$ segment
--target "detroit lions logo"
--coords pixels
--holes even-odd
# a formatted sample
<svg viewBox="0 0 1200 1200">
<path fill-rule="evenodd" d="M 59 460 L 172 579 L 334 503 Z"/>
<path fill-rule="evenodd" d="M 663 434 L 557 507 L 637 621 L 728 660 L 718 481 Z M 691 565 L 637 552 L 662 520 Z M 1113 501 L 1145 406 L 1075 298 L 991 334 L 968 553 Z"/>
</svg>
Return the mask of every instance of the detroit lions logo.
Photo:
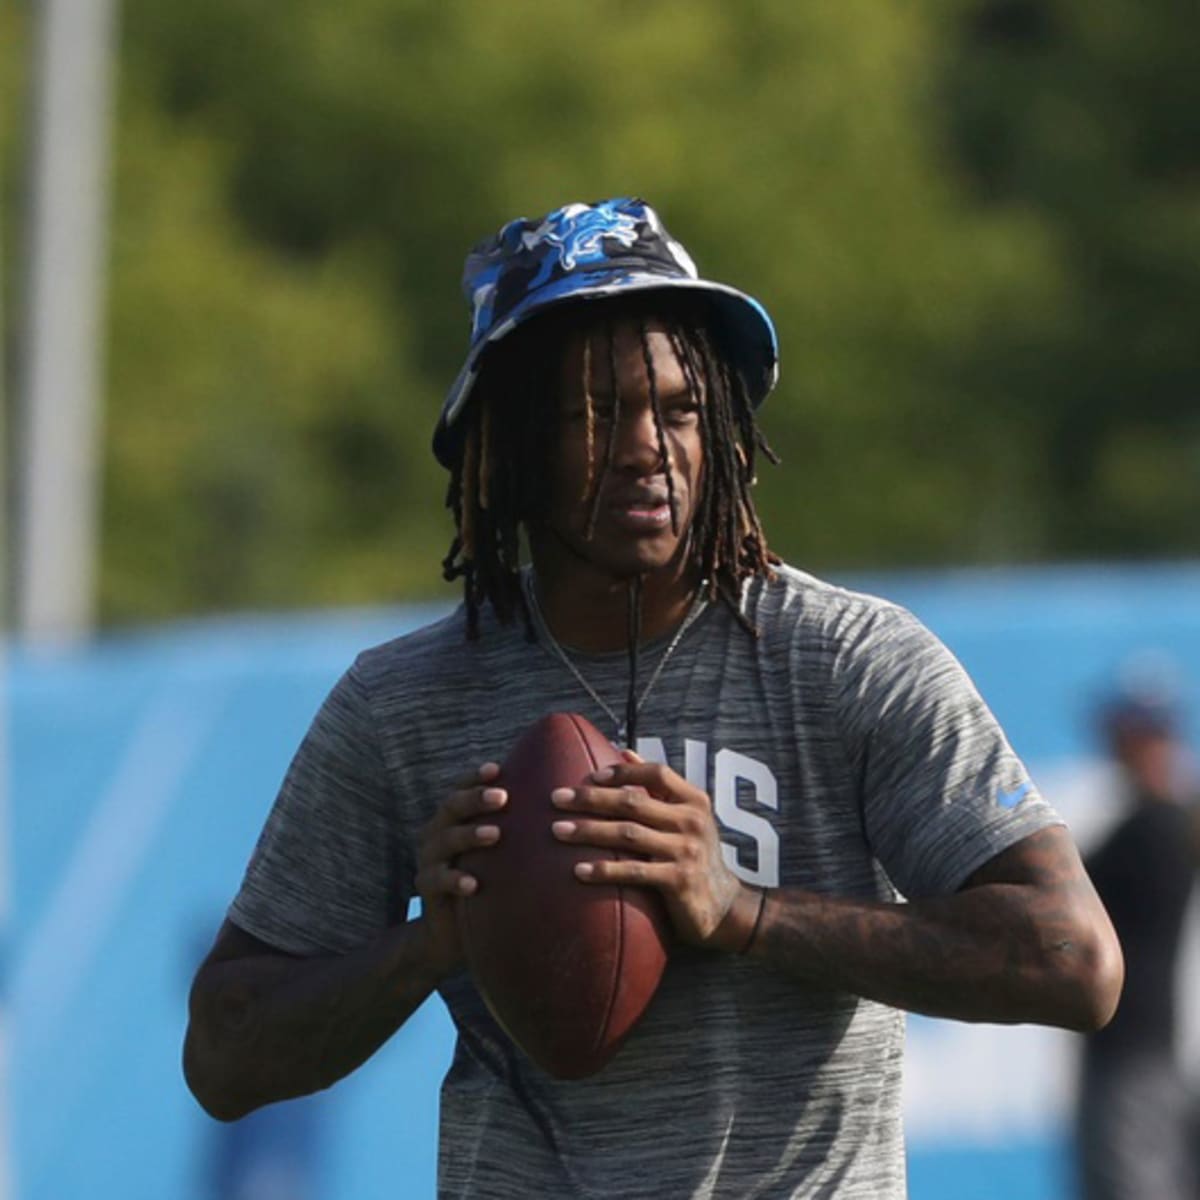
<svg viewBox="0 0 1200 1200">
<path fill-rule="evenodd" d="M 533 251 L 544 244 L 556 248 L 558 261 L 563 270 L 572 271 L 579 264 L 604 260 L 606 256 L 602 247 L 603 238 L 613 238 L 625 247 L 632 247 L 638 239 L 638 218 L 617 208 L 620 201 L 608 201 L 594 206 L 578 203 L 568 205 L 548 215 L 537 229 L 522 235 L 522 248 Z"/>
</svg>

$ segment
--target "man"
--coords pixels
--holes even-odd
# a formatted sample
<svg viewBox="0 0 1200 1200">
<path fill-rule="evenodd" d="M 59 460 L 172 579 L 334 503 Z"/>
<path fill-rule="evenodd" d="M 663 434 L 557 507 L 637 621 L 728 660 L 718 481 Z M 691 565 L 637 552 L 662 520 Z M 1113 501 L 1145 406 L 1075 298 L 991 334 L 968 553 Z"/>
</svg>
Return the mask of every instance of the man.
<svg viewBox="0 0 1200 1200">
<path fill-rule="evenodd" d="M 1121 778 L 1129 811 L 1087 860 L 1087 868 L 1118 932 L 1127 965 L 1126 984 L 1119 1009 L 1109 1026 L 1090 1035 L 1085 1042 L 1079 1112 L 1079 1144 L 1082 1191 L 1086 1200 L 1129 1200 L 1152 1196 L 1159 1200 L 1196 1200 L 1200 1193 L 1196 1169 L 1192 1105 L 1178 1059 L 1177 971 L 1186 911 L 1200 857 L 1200 814 L 1185 794 L 1177 713 L 1161 683 L 1135 681 L 1117 691 L 1101 710 L 1101 732 Z"/>
<path fill-rule="evenodd" d="M 471 351 L 438 421 L 434 451 L 450 471 L 456 534 L 444 569 L 464 581 L 465 606 L 446 620 L 360 656 L 329 697 L 297 754 L 226 923 L 194 983 L 185 1060 L 189 1083 L 208 1111 L 224 1118 L 335 1082 L 369 1056 L 436 987 L 459 1028 L 456 1054 L 442 1091 L 439 1191 L 444 1196 L 899 1197 L 905 1193 L 899 1099 L 904 1009 L 964 1019 L 1099 1027 L 1110 1017 L 1121 981 L 1120 950 L 1065 830 L 1034 788 L 977 694 L 949 653 L 906 612 L 791 570 L 770 553 L 751 498 L 756 458 L 765 448 L 754 414 L 776 379 L 775 333 L 762 307 L 738 291 L 699 279 L 691 260 L 642 201 L 614 200 L 511 223 L 468 258 L 465 285 L 474 313 Z M 615 879 L 662 893 L 677 941 L 658 994 L 618 1056 L 594 1078 L 568 1083 L 542 1076 L 493 1023 L 464 969 L 453 906 L 479 884 L 454 864 L 462 851 L 498 842 L 496 762 L 535 717 L 575 709 L 639 753 L 582 788 L 555 793 L 554 837 L 636 853 L 579 870 L 580 887 Z M 414 890 L 423 916 L 402 921 Z"/>
</svg>

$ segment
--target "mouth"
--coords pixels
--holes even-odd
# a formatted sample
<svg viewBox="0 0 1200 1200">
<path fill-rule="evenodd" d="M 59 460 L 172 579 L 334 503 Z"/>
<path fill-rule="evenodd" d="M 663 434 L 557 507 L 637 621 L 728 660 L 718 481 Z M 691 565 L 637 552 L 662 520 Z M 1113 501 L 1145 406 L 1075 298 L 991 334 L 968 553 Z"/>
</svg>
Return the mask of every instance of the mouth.
<svg viewBox="0 0 1200 1200">
<path fill-rule="evenodd" d="M 671 526 L 671 507 L 666 493 L 652 489 L 625 490 L 613 496 L 606 506 L 613 519 L 621 527 L 633 533 L 656 533 Z"/>
<path fill-rule="evenodd" d="M 615 510 L 614 515 L 620 525 L 633 532 L 656 532 L 670 527 L 671 521 L 670 507 L 666 504 L 652 508 L 631 507 Z"/>
</svg>

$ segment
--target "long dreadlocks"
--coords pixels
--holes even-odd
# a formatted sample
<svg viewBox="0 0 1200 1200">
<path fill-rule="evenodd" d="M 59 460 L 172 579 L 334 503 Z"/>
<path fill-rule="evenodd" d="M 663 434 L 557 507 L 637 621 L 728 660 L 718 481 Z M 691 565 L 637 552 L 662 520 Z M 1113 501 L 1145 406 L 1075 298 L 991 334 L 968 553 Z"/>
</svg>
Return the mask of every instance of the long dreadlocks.
<svg viewBox="0 0 1200 1200">
<path fill-rule="evenodd" d="M 488 601 L 501 623 L 521 618 L 532 641 L 532 619 L 519 582 L 521 527 L 549 511 L 551 472 L 547 470 L 558 432 L 560 370 L 567 337 L 579 328 L 579 307 L 564 306 L 518 330 L 492 348 L 465 414 L 446 501 L 454 516 L 456 532 L 442 566 L 445 580 L 463 579 L 469 638 L 478 637 L 481 606 Z M 706 581 L 709 598 L 722 600 L 751 633 L 758 633 L 741 612 L 738 600 L 743 580 L 754 575 L 770 576 L 779 559 L 770 549 L 751 496 L 757 454 L 778 462 L 758 427 L 743 379 L 731 366 L 698 305 L 640 297 L 623 303 L 618 315 L 637 321 L 661 459 L 670 463 L 647 327 L 651 317 L 662 322 L 693 396 L 699 398 L 705 467 L 687 551 L 697 576 Z M 613 323 L 611 317 L 601 344 L 615 386 L 604 446 L 596 446 L 596 414 L 591 388 L 592 337 L 584 341 L 584 394 L 588 466 L 581 496 L 591 504 L 586 535 L 592 536 L 605 478 L 611 468 L 620 413 Z M 671 470 L 665 470 L 673 531 L 678 532 L 678 515 Z"/>
</svg>

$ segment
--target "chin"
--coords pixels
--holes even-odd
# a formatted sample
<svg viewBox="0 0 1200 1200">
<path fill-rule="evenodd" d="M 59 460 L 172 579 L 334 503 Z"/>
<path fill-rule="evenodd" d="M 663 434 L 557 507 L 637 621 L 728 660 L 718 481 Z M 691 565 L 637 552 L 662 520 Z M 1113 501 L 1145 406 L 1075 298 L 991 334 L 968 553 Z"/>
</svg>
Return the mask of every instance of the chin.
<svg viewBox="0 0 1200 1200">
<path fill-rule="evenodd" d="M 667 538 L 617 540 L 597 537 L 591 542 L 582 542 L 581 552 L 599 568 L 621 577 L 652 574 L 677 567 L 684 553 L 684 543 L 672 536 Z"/>
</svg>

